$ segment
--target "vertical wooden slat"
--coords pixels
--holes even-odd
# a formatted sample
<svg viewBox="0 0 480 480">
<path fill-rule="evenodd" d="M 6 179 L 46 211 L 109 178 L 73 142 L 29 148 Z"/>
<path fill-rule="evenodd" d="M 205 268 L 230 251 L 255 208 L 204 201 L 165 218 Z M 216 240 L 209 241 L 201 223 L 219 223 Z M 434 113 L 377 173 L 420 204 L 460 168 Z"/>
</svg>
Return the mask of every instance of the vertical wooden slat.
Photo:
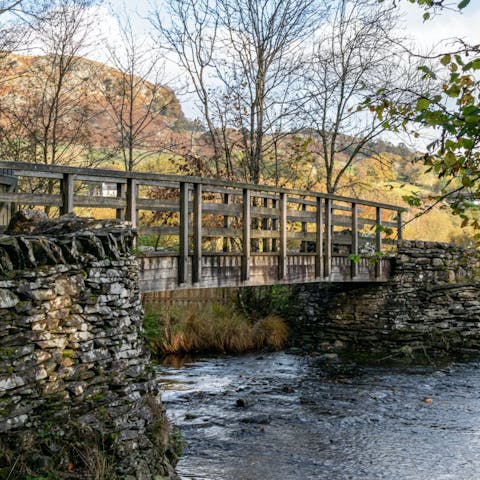
<svg viewBox="0 0 480 480">
<path fill-rule="evenodd" d="M 331 199 L 327 198 L 325 200 L 325 237 L 324 260 L 324 277 L 327 278 L 331 275 L 332 265 L 332 203 Z"/>
<path fill-rule="evenodd" d="M 9 169 L 0 169 L 0 192 L 5 192 L 14 193 L 17 191 L 18 183 L 18 179 L 17 179 L 14 171 Z M 4 226 L 8 225 L 10 221 L 16 210 L 16 202 L 0 202 L 0 225 Z"/>
<path fill-rule="evenodd" d="M 127 221 L 131 222 L 133 228 L 137 228 L 137 183 L 135 179 L 129 178 L 127 181 L 126 192 L 127 202 L 127 206 L 125 216 Z"/>
<path fill-rule="evenodd" d="M 307 241 L 305 240 L 303 240 L 301 241 L 300 252 L 306 252 L 307 250 Z M 307 223 L 305 222 L 301 222 L 301 230 L 302 234 L 306 235 L 307 231 Z M 301 207 L 301 211 L 304 212 L 306 211 L 306 204 L 302 204 Z"/>
<path fill-rule="evenodd" d="M 231 228 L 231 221 L 230 216 L 226 215 L 224 215 L 223 220 L 223 227 L 227 229 Z M 227 237 L 223 237 L 223 252 L 229 252 L 230 239 Z M 227 193 L 226 193 L 224 194 L 223 195 L 223 203 L 227 205 L 231 205 L 231 195 Z"/>
<path fill-rule="evenodd" d="M 354 257 L 351 262 L 351 272 L 352 278 L 358 276 L 359 272 L 359 267 L 358 256 L 359 252 L 358 229 L 358 205 L 355 203 L 351 203 L 351 213 L 352 227 L 351 225 L 352 243 L 351 253 L 353 257 Z"/>
<path fill-rule="evenodd" d="M 287 195 L 284 193 L 280 193 L 280 203 L 279 207 L 280 211 L 279 220 L 280 237 L 279 242 L 279 279 L 285 279 L 287 276 Z"/>
<path fill-rule="evenodd" d="M 5 226 L 9 224 L 11 217 L 10 212 L 11 214 L 11 210 L 10 208 L 11 204 L 2 202 L 0 204 L 0 224 L 1 226 Z M 8 192 L 9 190 L 9 185 L 0 183 L 0 192 Z M 1 182 L 1 177 L 0 180 Z"/>
<path fill-rule="evenodd" d="M 316 245 L 315 268 L 315 275 L 317 279 L 321 278 L 323 275 L 323 202 L 321 197 L 317 197 L 316 214 Z"/>
<path fill-rule="evenodd" d="M 201 281 L 202 259 L 202 184 L 195 184 L 194 187 L 193 214 L 193 253 L 192 276 L 192 282 L 196 283 Z"/>
<path fill-rule="evenodd" d="M 272 231 L 278 231 L 279 223 L 278 219 L 279 218 L 275 217 L 271 220 Z M 272 238 L 272 244 L 271 244 L 273 253 L 274 252 L 278 252 L 279 248 L 278 247 L 278 239 L 274 238 L 273 240 Z M 272 209 L 277 209 L 278 207 L 278 200 L 276 199 L 272 199 Z"/>
<path fill-rule="evenodd" d="M 271 250 L 271 239 L 269 238 L 264 238 L 262 241 L 262 248 L 263 252 L 270 252 Z M 268 218 L 263 218 L 262 221 L 262 230 L 267 231 L 269 230 L 269 225 L 270 219 Z M 269 200 L 268 198 L 264 198 L 263 201 L 263 206 L 264 208 L 268 208 Z"/>
<path fill-rule="evenodd" d="M 126 193 L 127 185 L 124 183 L 117 183 L 117 198 L 124 198 L 126 197 Z M 116 211 L 116 218 L 121 220 L 125 220 L 125 209 L 121 208 L 117 208 Z"/>
<path fill-rule="evenodd" d="M 62 208 L 61 206 L 60 210 L 60 214 L 67 214 L 73 212 L 74 202 L 73 203 L 74 191 L 74 175 L 67 173 L 63 174 L 63 178 L 61 182 Z"/>
<path fill-rule="evenodd" d="M 242 254 L 241 273 L 241 280 L 245 281 L 249 280 L 250 255 L 251 251 L 251 192 L 247 189 L 243 189 L 243 229 L 242 242 L 243 250 Z"/>
<path fill-rule="evenodd" d="M 188 255 L 189 251 L 188 244 L 188 226 L 189 214 L 188 209 L 189 185 L 185 182 L 180 182 L 180 193 L 179 200 L 180 204 L 179 233 L 179 253 L 178 276 L 178 283 L 183 284 L 187 282 L 188 274 Z"/>
<path fill-rule="evenodd" d="M 260 218 L 256 217 L 252 217 L 254 218 L 251 218 L 250 228 L 255 230 L 259 230 L 259 226 L 261 229 L 261 223 Z M 260 250 L 260 239 L 258 238 L 255 238 L 251 239 L 251 250 L 254 252 L 259 252 Z M 261 206 L 260 205 L 260 198 L 254 195 L 252 196 L 251 194 L 251 205 L 255 207 Z"/>
<path fill-rule="evenodd" d="M 403 236 L 402 214 L 402 213 L 403 212 L 399 211 L 397 213 L 397 239 L 398 241 L 402 240 Z"/>
<path fill-rule="evenodd" d="M 382 276 L 382 259 L 381 255 L 382 251 L 382 233 L 381 229 L 382 223 L 382 218 L 381 214 L 382 212 L 380 207 L 376 207 L 376 225 L 377 229 L 376 234 L 376 252 L 378 256 L 377 261 L 375 265 L 375 275 L 378 279 L 378 277 Z"/>
<path fill-rule="evenodd" d="M 10 218 L 16 213 L 17 209 L 17 203 L 15 202 L 11 202 L 10 205 Z M 10 187 L 8 190 L 9 191 L 13 193 L 18 191 L 18 178 L 16 178 L 16 180 Z M 16 177 L 16 173 L 13 171 L 11 171 L 11 176 Z"/>
</svg>

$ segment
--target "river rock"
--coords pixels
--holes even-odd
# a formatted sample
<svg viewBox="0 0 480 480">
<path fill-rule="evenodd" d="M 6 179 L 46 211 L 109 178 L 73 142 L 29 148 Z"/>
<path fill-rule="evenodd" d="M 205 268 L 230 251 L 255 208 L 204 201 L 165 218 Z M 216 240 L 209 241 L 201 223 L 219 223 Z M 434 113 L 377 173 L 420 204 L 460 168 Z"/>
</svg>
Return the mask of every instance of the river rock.
<svg viewBox="0 0 480 480">
<path fill-rule="evenodd" d="M 263 414 L 257 414 L 259 415 L 248 416 L 250 417 L 245 417 L 240 419 L 240 422 L 244 423 L 255 424 L 259 424 L 263 425 L 270 424 L 271 422 L 271 418 L 269 415 Z"/>
</svg>

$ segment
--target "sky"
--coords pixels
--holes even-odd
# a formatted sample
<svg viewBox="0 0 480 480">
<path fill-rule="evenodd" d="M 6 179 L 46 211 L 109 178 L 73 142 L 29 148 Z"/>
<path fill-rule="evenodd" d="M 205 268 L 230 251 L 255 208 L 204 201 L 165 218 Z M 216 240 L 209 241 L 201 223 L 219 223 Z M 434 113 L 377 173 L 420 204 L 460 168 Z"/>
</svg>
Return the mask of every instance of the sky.
<svg viewBox="0 0 480 480">
<path fill-rule="evenodd" d="M 404 32 L 415 40 L 418 45 L 427 48 L 439 43 L 447 43 L 455 38 L 463 38 L 473 43 L 480 43 L 480 0 L 472 0 L 470 5 L 461 13 L 457 11 L 445 11 L 435 16 L 429 20 L 423 21 L 422 14 L 422 9 L 405 1 L 399 6 L 405 17 Z"/>
<path fill-rule="evenodd" d="M 413 5 L 407 0 L 399 0 L 398 4 L 403 16 L 402 24 L 398 32 L 403 36 L 410 38 L 416 49 L 422 53 L 430 53 L 435 48 L 439 53 L 451 47 L 454 42 L 455 38 L 461 38 L 472 44 L 480 44 L 480 0 L 472 0 L 470 5 L 460 13 L 455 10 L 445 10 L 424 22 L 423 18 L 424 10 L 417 5 Z M 133 7 L 127 7 L 127 11 L 132 11 L 131 20 L 139 38 L 148 39 L 149 24 L 146 18 L 156 0 L 137 0 Z M 108 8 L 101 7 L 101 22 L 103 34 L 107 33 L 110 42 L 115 40 L 115 22 L 114 18 L 109 18 Z M 400 141 L 422 149 L 431 141 L 427 133 L 420 144 L 418 140 L 406 138 L 400 140 L 393 138 L 387 138 L 396 144 Z M 180 97 L 185 114 L 190 118 L 194 118 L 196 114 L 192 97 Z M 122 10 L 126 4 L 130 3 L 126 0 L 110 0 L 110 9 L 115 10 Z M 172 62 L 167 68 L 166 76 L 167 82 L 169 77 L 178 80 L 179 73 Z M 104 53 L 98 52 L 91 52 L 90 58 L 109 63 Z M 455 5 L 459 1 L 453 0 L 451 4 Z M 162 0 L 157 0 L 159 4 Z M 175 80 L 171 83 L 175 85 Z"/>
<path fill-rule="evenodd" d="M 399 8 L 405 16 L 403 32 L 414 39 L 418 44 L 427 47 L 446 39 L 457 37 L 465 38 L 476 43 L 480 43 L 480 0 L 472 0 L 469 6 L 461 13 L 451 10 L 446 10 L 425 22 L 422 17 L 423 13 L 422 9 L 416 5 L 412 5 L 408 0 L 403 0 L 399 2 Z M 138 13 L 140 17 L 146 17 L 156 1 L 148 0 L 137 0 L 134 7 L 128 7 L 127 10 Z M 113 9 L 119 9 L 126 3 L 125 0 L 109 0 Z M 137 19 L 136 24 L 140 32 L 144 28 L 148 27 L 148 21 Z M 452 0 L 453 5 L 459 2 L 457 0 Z"/>
</svg>

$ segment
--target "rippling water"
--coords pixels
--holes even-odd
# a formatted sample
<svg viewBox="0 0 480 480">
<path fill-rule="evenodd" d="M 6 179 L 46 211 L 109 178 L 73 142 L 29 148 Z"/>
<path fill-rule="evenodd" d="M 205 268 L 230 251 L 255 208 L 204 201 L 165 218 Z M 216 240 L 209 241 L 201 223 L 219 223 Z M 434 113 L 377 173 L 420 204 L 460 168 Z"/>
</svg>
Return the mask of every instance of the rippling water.
<svg viewBox="0 0 480 480">
<path fill-rule="evenodd" d="M 186 446 L 178 466 L 181 479 L 214 480 L 305 480 L 309 479 L 402 480 L 480 480 L 480 362 L 453 364 L 443 368 L 364 367 L 352 370 L 341 365 L 334 368 L 319 359 L 276 353 L 272 354 L 204 359 L 181 366 L 159 368 L 159 376 L 164 385 L 163 399 L 171 420 L 180 427 Z"/>
</svg>

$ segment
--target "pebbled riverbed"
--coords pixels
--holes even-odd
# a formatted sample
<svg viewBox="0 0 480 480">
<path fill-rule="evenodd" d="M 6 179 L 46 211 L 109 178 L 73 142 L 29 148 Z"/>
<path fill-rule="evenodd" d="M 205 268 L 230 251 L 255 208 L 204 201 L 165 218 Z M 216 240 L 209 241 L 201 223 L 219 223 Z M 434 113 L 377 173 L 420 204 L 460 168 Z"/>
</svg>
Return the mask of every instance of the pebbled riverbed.
<svg viewBox="0 0 480 480">
<path fill-rule="evenodd" d="M 281 353 L 274 354 L 207 358 L 180 365 L 158 367 L 158 375 L 163 384 L 163 400 L 169 417 L 181 430 L 186 447 L 177 467 L 182 479 L 213 480 L 342 480 L 346 479 L 365 480 L 480 480 L 480 361 L 441 367 L 354 367 L 328 362 L 318 357 L 305 357 Z"/>
</svg>

